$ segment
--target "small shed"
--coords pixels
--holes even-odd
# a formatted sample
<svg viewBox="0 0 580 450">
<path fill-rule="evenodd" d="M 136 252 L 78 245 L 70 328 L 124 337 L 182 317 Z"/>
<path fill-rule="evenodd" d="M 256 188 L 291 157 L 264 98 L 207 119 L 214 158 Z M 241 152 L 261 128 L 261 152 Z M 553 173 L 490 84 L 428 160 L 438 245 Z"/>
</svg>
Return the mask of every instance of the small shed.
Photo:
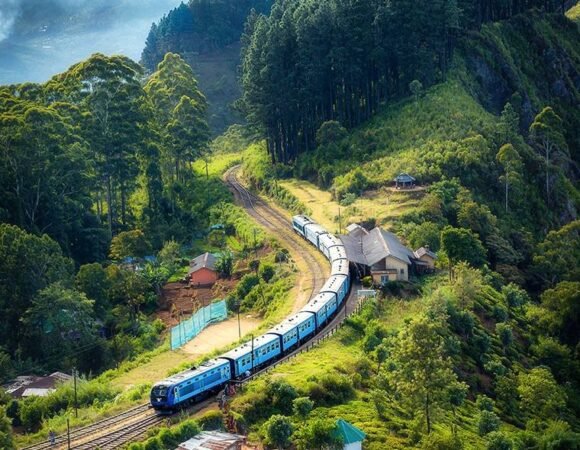
<svg viewBox="0 0 580 450">
<path fill-rule="evenodd" d="M 203 431 L 194 437 L 180 444 L 176 450 L 241 450 L 243 445 L 245 442 L 245 437 L 239 435 L 216 431 Z"/>
<path fill-rule="evenodd" d="M 437 255 L 431 251 L 428 245 L 427 245 L 420 248 L 414 252 L 415 257 L 417 261 L 415 261 L 418 272 L 433 272 L 435 269 L 435 262 L 437 259 Z"/>
<path fill-rule="evenodd" d="M 72 379 L 71 375 L 60 372 L 55 372 L 47 376 L 42 377 L 33 375 L 17 377 L 11 384 L 4 386 L 6 392 L 14 398 L 18 399 L 33 396 L 38 396 L 43 397 L 48 395 L 56 390 L 58 384 L 66 382 Z"/>
<path fill-rule="evenodd" d="M 411 188 L 415 186 L 416 179 L 410 175 L 406 173 L 401 173 L 394 179 L 395 183 L 395 187 L 398 189 L 402 189 Z"/>
<path fill-rule="evenodd" d="M 192 286 L 212 286 L 218 279 L 219 275 L 216 269 L 216 264 L 217 260 L 216 256 L 207 252 L 195 258 L 190 263 L 188 274 L 189 280 Z"/>
<path fill-rule="evenodd" d="M 336 433 L 340 437 L 344 445 L 343 450 L 362 450 L 362 443 L 366 436 L 364 432 L 353 425 L 341 419 L 336 422 Z"/>
</svg>

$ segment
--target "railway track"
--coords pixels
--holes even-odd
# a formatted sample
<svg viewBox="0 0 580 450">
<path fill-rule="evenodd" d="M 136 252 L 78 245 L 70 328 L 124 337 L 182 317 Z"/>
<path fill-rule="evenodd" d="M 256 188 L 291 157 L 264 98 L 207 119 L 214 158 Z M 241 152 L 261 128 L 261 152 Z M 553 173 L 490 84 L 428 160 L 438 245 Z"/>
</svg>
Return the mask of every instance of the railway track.
<svg viewBox="0 0 580 450">
<path fill-rule="evenodd" d="M 318 259 L 318 250 L 310 245 L 295 233 L 290 223 L 290 219 L 269 205 L 259 197 L 251 192 L 240 183 L 237 176 L 240 166 L 238 165 L 229 169 L 224 176 L 224 181 L 228 184 L 236 199 L 256 221 L 270 231 L 283 238 L 284 243 L 294 255 L 294 259 L 301 258 L 305 263 L 311 276 L 312 285 L 307 300 L 309 300 L 323 285 L 328 277 L 328 269 L 327 265 L 321 263 Z"/>
<path fill-rule="evenodd" d="M 224 177 L 225 182 L 229 185 L 236 199 L 257 222 L 280 237 L 296 259 L 302 258 L 312 278 L 309 298 L 322 287 L 328 275 L 328 268 L 317 259 L 317 251 L 293 231 L 288 217 L 272 208 L 260 198 L 245 188 L 237 178 L 238 165 L 228 171 Z M 147 404 L 143 404 L 85 427 L 70 432 L 70 449 L 87 450 L 92 449 L 111 450 L 120 448 L 135 440 L 144 436 L 148 430 L 165 422 L 169 416 L 158 416 Z M 338 327 L 346 315 L 355 310 L 358 304 L 352 291 L 343 308 L 327 326 L 309 341 L 267 368 L 254 374 L 242 382 L 244 383 L 291 358 L 325 338 Z M 23 450 L 59 450 L 68 448 L 68 436 L 63 435 L 56 437 L 54 446 L 47 442 L 21 448 Z M 186 409 L 187 413 L 192 414 L 216 402 L 215 396 Z"/>
<path fill-rule="evenodd" d="M 104 430 L 110 430 L 124 423 L 129 422 L 150 413 L 150 409 L 148 404 L 143 404 L 118 414 L 94 423 L 88 426 L 71 431 L 70 436 L 71 443 L 84 439 L 88 436 L 95 435 Z M 47 442 L 25 447 L 21 450 L 41 450 L 65 448 L 68 444 L 68 437 L 65 435 L 56 437 L 54 446 Z"/>
</svg>

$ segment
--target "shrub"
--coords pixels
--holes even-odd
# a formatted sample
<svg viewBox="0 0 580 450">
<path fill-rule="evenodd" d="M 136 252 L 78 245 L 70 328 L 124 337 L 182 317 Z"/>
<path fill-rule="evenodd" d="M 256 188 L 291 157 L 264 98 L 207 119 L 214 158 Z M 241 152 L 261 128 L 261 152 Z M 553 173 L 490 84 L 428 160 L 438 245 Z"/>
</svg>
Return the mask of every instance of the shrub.
<svg viewBox="0 0 580 450">
<path fill-rule="evenodd" d="M 497 323 L 496 326 L 496 332 L 498 335 L 501 342 L 504 347 L 509 347 L 513 342 L 513 333 L 512 328 L 508 325 L 504 323 Z"/>
<path fill-rule="evenodd" d="M 363 286 L 363 287 L 368 288 L 372 287 L 373 281 L 371 276 L 365 276 L 367 277 L 363 277 L 361 281 Z"/>
<path fill-rule="evenodd" d="M 493 412 L 494 405 L 494 401 L 488 397 L 484 395 L 479 395 L 476 400 L 476 404 L 477 408 L 481 411 L 486 411 Z"/>
<path fill-rule="evenodd" d="M 260 275 L 264 281 L 268 283 L 274 276 L 276 271 L 275 267 L 271 264 L 268 263 L 264 264 L 260 267 Z"/>
<path fill-rule="evenodd" d="M 480 414 L 478 422 L 478 431 L 481 436 L 483 436 L 499 429 L 500 422 L 498 416 L 494 412 L 483 410 Z"/>
<path fill-rule="evenodd" d="M 495 431 L 489 434 L 488 439 L 487 446 L 487 450 L 511 450 L 513 446 L 512 441 L 503 433 Z"/>
<path fill-rule="evenodd" d="M 207 412 L 197 419 L 199 426 L 204 430 L 218 430 L 223 429 L 223 422 L 224 418 L 222 412 L 216 410 L 214 411 L 209 411 Z"/>
<path fill-rule="evenodd" d="M 293 400 L 293 413 L 300 418 L 305 419 L 309 415 L 312 410 L 314 406 L 314 402 L 307 397 L 299 397 Z"/>
<path fill-rule="evenodd" d="M 316 404 L 324 406 L 329 406 L 341 404 L 355 397 L 355 391 L 351 380 L 347 377 L 343 375 L 331 374 L 327 374 L 320 378 L 318 383 L 311 384 L 309 387 L 309 396 Z"/>
<path fill-rule="evenodd" d="M 341 204 L 339 205 L 346 207 L 351 205 L 355 202 L 357 197 L 356 194 L 352 193 L 345 193 L 341 199 L 339 203 Z"/>
</svg>

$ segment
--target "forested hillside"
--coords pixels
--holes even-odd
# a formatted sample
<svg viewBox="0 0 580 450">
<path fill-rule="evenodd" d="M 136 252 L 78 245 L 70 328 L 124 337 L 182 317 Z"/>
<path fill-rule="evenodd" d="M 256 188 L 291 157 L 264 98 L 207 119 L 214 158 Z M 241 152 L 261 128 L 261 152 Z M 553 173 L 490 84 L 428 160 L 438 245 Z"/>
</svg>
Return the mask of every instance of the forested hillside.
<svg viewBox="0 0 580 450">
<path fill-rule="evenodd" d="M 580 36 L 577 25 L 564 15 L 560 4 L 540 2 L 305 2 L 275 2 L 270 16 L 253 19 L 245 40 L 242 68 L 243 104 L 249 122 L 266 140 L 245 163 L 247 176 L 254 186 L 287 205 L 304 208 L 289 191 L 278 188 L 278 179 L 290 178 L 298 193 L 303 178 L 330 192 L 342 210 L 333 218 L 339 229 L 340 214 L 361 216 L 365 224 L 386 225 L 414 248 L 427 244 L 439 255 L 440 275 L 408 284 L 389 283 L 381 288 L 382 296 L 335 337 L 315 351 L 275 370 L 270 380 L 254 382 L 232 405 L 243 429 L 270 445 L 280 443 L 306 449 L 333 446 L 333 419 L 346 418 L 369 434 L 365 448 L 494 449 L 571 449 L 580 447 L 578 364 L 578 309 L 580 252 L 578 171 L 580 136 Z M 403 171 L 416 177 L 421 187 L 406 195 L 410 200 L 396 216 L 375 215 L 371 199 L 400 201 L 406 194 L 391 187 L 395 176 Z M 351 211 L 358 197 L 369 209 Z M 281 429 L 292 436 L 284 441 Z"/>
<path fill-rule="evenodd" d="M 562 5 L 558 2 L 529 1 L 485 2 L 445 0 L 433 2 L 381 1 L 355 2 L 330 1 L 318 2 L 304 0 L 293 2 L 276 2 L 269 17 L 262 16 L 250 21 L 242 65 L 243 104 L 248 120 L 268 137 L 269 150 L 274 161 L 286 162 L 293 161 L 299 153 L 316 148 L 316 133 L 323 121 L 336 120 L 349 129 L 360 124 L 375 114 L 383 101 L 391 101 L 446 79 L 454 49 L 473 31 L 477 32 L 481 24 L 510 17 L 534 7 L 541 7 L 545 11 L 553 11 Z"/>
<path fill-rule="evenodd" d="M 207 208 L 225 197 L 219 181 L 195 177 L 191 169 L 192 163 L 208 151 L 209 132 L 206 120 L 206 102 L 188 65 L 176 55 L 169 54 L 144 84 L 142 67 L 125 57 L 96 54 L 42 85 L 26 84 L 0 87 L 0 307 L 3 319 L 0 334 L 0 380 L 23 371 L 66 369 L 76 365 L 85 373 L 99 371 L 158 343 L 159 324 L 154 325 L 140 313 L 156 307 L 160 285 L 172 274 L 162 263 L 140 273 L 122 269 L 124 258 L 154 255 L 168 242 L 170 258 L 165 261 L 173 266 L 179 245 L 172 241 L 186 242 L 208 227 Z"/>
<path fill-rule="evenodd" d="M 147 71 L 153 71 L 167 52 L 179 53 L 192 67 L 209 102 L 209 125 L 215 135 L 225 131 L 230 124 L 241 121 L 242 116 L 234 111 L 233 103 L 239 98 L 238 68 L 240 60 L 240 40 L 249 14 L 268 14 L 273 0 L 192 0 L 187 4 L 181 3 L 178 7 L 172 10 L 157 23 L 153 24 L 145 44 L 141 60 Z"/>
</svg>

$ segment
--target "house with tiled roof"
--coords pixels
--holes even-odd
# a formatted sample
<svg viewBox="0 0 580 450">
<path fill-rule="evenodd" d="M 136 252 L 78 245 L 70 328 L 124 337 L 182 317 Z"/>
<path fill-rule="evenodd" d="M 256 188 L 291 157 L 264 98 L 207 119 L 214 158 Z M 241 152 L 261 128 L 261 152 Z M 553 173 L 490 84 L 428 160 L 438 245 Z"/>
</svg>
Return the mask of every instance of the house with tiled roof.
<svg viewBox="0 0 580 450">
<path fill-rule="evenodd" d="M 422 273 L 434 268 L 434 261 L 437 257 L 424 246 L 415 253 L 405 246 L 395 234 L 377 227 L 370 231 L 366 230 L 359 225 L 354 224 L 347 227 L 348 234 L 339 236 L 345 246 L 348 259 L 353 264 L 360 277 L 371 275 L 374 283 L 378 285 L 391 281 L 408 281 L 411 272 Z M 427 270 L 422 270 L 423 266 Z"/>
<path fill-rule="evenodd" d="M 216 268 L 216 264 L 217 260 L 216 256 L 207 252 L 191 260 L 188 272 L 188 277 L 191 285 L 196 287 L 201 286 L 211 286 L 218 280 L 219 274 Z"/>
</svg>

